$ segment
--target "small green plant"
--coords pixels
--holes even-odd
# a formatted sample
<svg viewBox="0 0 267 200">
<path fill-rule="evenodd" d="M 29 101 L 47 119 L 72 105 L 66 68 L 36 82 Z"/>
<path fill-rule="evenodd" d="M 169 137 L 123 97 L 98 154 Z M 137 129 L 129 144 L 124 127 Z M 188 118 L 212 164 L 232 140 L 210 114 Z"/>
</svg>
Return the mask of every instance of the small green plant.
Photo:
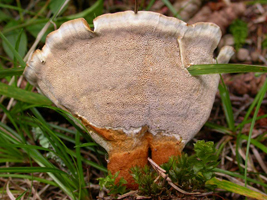
<svg viewBox="0 0 267 200">
<path fill-rule="evenodd" d="M 197 153 L 189 157 L 187 154 L 182 154 L 181 156 L 171 157 L 168 163 L 162 165 L 162 168 L 166 170 L 167 173 L 173 182 L 181 188 L 187 191 L 201 190 L 205 189 L 205 183 L 213 177 L 214 177 L 213 169 L 218 165 L 218 157 L 216 154 L 216 150 L 213 142 L 206 142 L 201 140 L 194 144 L 194 151 Z"/>
<path fill-rule="evenodd" d="M 136 166 L 131 169 L 132 175 L 135 181 L 138 185 L 139 186 L 138 189 L 140 194 L 142 195 L 146 195 L 151 196 L 159 194 L 163 188 L 162 186 L 163 186 L 161 179 L 157 182 L 154 181 L 157 179 L 158 175 L 153 169 L 146 165 L 144 168 L 141 168 Z"/>
<path fill-rule="evenodd" d="M 195 191 L 201 191 L 213 189 L 216 186 L 206 185 L 206 182 L 214 177 L 213 169 L 218 165 L 218 156 L 213 142 L 205 142 L 204 140 L 200 140 L 194 144 L 194 148 L 195 154 L 190 156 L 184 153 L 180 156 L 174 156 L 169 159 L 168 163 L 163 164 L 161 167 L 166 171 L 166 175 L 171 178 L 172 182 L 180 188 L 188 192 Z M 131 172 L 135 182 L 138 186 L 138 194 L 141 195 L 153 197 L 160 195 L 166 195 L 171 194 L 173 190 L 171 188 L 167 181 L 160 176 L 158 174 L 152 167 L 146 165 L 144 168 L 138 167 L 132 167 Z M 127 183 L 125 179 L 120 179 L 118 183 L 115 184 L 115 180 L 118 176 L 119 172 L 113 175 L 109 172 L 108 176 L 104 178 L 98 178 L 101 189 L 104 187 L 109 190 L 109 194 L 115 195 L 118 194 L 122 194 L 126 192 L 126 187 L 123 185 Z"/>
<path fill-rule="evenodd" d="M 238 51 L 242 46 L 245 42 L 246 39 L 248 35 L 248 30 L 247 23 L 239 19 L 235 19 L 230 26 L 230 31 L 232 34 L 234 38 L 235 45 L 235 49 Z"/>
<path fill-rule="evenodd" d="M 98 178 L 101 191 L 103 188 L 104 187 L 109 190 L 109 193 L 110 195 L 123 194 L 126 192 L 126 186 L 123 185 L 127 183 L 127 181 L 125 179 L 121 178 L 120 179 L 116 184 L 115 181 L 119 174 L 119 172 L 116 172 L 115 175 L 112 175 L 111 172 L 108 172 L 108 176 L 107 176 L 103 178 Z"/>
</svg>

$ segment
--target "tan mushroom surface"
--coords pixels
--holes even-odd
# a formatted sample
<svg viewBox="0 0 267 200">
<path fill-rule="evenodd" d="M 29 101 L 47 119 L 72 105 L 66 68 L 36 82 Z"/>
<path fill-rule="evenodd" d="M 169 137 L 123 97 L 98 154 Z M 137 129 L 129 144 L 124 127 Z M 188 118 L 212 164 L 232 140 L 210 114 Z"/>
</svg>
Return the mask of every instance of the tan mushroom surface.
<svg viewBox="0 0 267 200">
<path fill-rule="evenodd" d="M 94 31 L 90 30 L 89 26 L 84 19 L 77 19 L 65 23 L 57 30 L 48 35 L 45 45 L 42 50 L 37 50 L 28 63 L 24 73 L 26 79 L 42 93 L 53 101 L 55 105 L 69 112 L 81 120 L 84 125 L 88 128 L 93 139 L 109 152 L 108 168 L 114 174 L 117 170 L 129 182 L 128 187 L 133 187 L 129 169 L 135 165 L 144 166 L 147 162 L 148 153 L 150 148 L 152 159 L 159 164 L 166 162 L 171 155 L 179 155 L 185 145 L 200 129 L 209 117 L 214 100 L 218 85 L 219 75 L 204 75 L 197 77 L 192 77 L 186 69 L 193 64 L 210 64 L 216 63 L 213 53 L 221 37 L 221 31 L 217 25 L 210 23 L 198 23 L 191 25 L 172 17 L 167 17 L 154 12 L 140 11 L 136 15 L 132 10 L 113 14 L 107 14 L 97 17 L 94 21 Z M 233 48 L 224 46 L 216 60 L 220 63 L 227 63 L 233 54 Z"/>
</svg>

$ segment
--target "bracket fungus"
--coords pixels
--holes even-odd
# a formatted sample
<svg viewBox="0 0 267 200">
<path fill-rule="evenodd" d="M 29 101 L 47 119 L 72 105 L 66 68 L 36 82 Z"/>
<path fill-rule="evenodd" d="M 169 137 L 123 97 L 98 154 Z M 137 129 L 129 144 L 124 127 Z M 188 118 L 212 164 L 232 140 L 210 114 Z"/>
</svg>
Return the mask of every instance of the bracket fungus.
<svg viewBox="0 0 267 200">
<path fill-rule="evenodd" d="M 136 14 L 130 10 L 113 14 L 105 14 L 96 18 L 94 22 L 94 32 L 84 19 L 76 19 L 65 23 L 57 30 L 47 36 L 46 43 L 42 50 L 36 50 L 31 59 L 27 64 L 24 75 L 31 84 L 37 87 L 39 91 L 52 100 L 55 105 L 69 112 L 80 120 L 88 128 L 93 139 L 109 152 L 108 169 L 113 173 L 120 171 L 119 177 L 124 177 L 128 182 L 128 187 L 133 187 L 129 169 L 135 165 L 143 166 L 147 163 L 147 159 L 150 150 L 152 159 L 158 164 L 166 163 L 171 155 L 179 155 L 185 145 L 203 126 L 210 114 L 219 82 L 219 75 L 204 75 L 196 77 L 191 76 L 186 69 L 193 64 L 213 64 L 217 61 L 213 57 L 213 53 L 221 37 L 221 31 L 217 25 L 210 23 L 198 23 L 191 25 L 172 17 L 167 17 L 154 12 L 140 11 Z M 233 54 L 233 49 L 229 47 L 223 47 L 217 59 L 218 63 L 227 63 Z"/>
</svg>

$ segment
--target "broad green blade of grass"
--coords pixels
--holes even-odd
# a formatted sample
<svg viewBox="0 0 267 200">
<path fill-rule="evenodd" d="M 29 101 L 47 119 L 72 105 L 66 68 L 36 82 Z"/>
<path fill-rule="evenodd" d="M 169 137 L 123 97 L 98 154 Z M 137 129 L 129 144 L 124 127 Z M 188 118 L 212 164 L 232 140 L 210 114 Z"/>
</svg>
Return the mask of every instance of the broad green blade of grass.
<svg viewBox="0 0 267 200">
<path fill-rule="evenodd" d="M 259 94 L 259 96 L 260 94 L 259 99 L 257 103 L 256 108 L 254 112 L 251 124 L 248 138 L 247 143 L 246 155 L 245 166 L 245 175 L 244 173 L 245 179 L 245 186 L 247 183 L 247 174 L 248 158 L 249 151 L 251 140 L 252 134 L 256 120 L 261 104 L 266 94 L 267 90 L 267 79 L 266 79 L 263 86 L 262 85 L 262 90 L 260 90 Z"/>
<path fill-rule="evenodd" d="M 212 170 L 214 171 L 212 172 L 217 172 L 232 176 L 232 177 L 236 177 L 242 179 L 242 180 L 246 179 L 243 177 L 245 176 L 234 172 L 232 172 L 227 170 L 219 169 L 221 168 L 216 168 Z M 264 183 L 257 180 L 251 178 L 247 178 L 248 181 L 252 183 L 254 183 L 260 185 L 264 187 L 267 187 L 267 184 Z"/>
<path fill-rule="evenodd" d="M 191 75 L 196 76 L 207 74 L 213 74 L 232 73 L 237 73 L 256 72 L 267 72 L 267 67 L 263 66 L 252 65 L 238 64 L 205 64 L 201 65 L 193 65 L 188 68 L 187 69 Z"/>
<path fill-rule="evenodd" d="M 234 117 L 231 102 L 229 92 L 221 76 L 221 80 L 222 84 L 219 84 L 219 92 L 221 97 L 223 109 L 224 111 L 228 126 L 231 131 L 233 131 L 235 127 L 234 124 Z"/>
<path fill-rule="evenodd" d="M 4 69 L 0 69 L 0 77 L 1 79 L 6 77 L 7 76 L 18 76 L 22 75 L 22 74 L 24 70 L 25 69 L 21 67 L 19 68 Z"/>
<path fill-rule="evenodd" d="M 55 168 L 43 167 L 9 167 L 5 168 L 0 168 L 0 173 L 29 173 L 40 172 L 44 172 L 49 173 L 47 172 L 58 173 L 68 175 L 67 173 L 61 170 Z"/>
<path fill-rule="evenodd" d="M 239 194 L 244 196 L 249 197 L 253 199 L 262 200 L 267 200 L 267 195 L 262 193 L 257 192 L 246 187 L 238 185 L 238 184 L 233 183 L 229 181 L 224 180 L 220 180 L 216 178 L 213 178 L 209 180 L 205 183 L 208 184 L 213 185 L 217 185 L 218 188 L 234 193 Z"/>
<path fill-rule="evenodd" d="M 0 83 L 0 94 L 8 97 L 13 98 L 20 101 L 31 104 L 40 105 L 51 105 L 52 103 L 49 99 L 42 95 L 24 90 L 19 88 L 13 87 L 15 86 L 10 86 L 6 84 L 2 83 Z"/>
<path fill-rule="evenodd" d="M 10 43 L 7 39 L 2 33 L 3 32 L 0 32 L 0 36 L 5 43 L 14 55 L 14 56 L 18 61 L 20 63 L 21 67 L 25 67 L 26 65 L 26 64 L 23 59 L 20 55 Z"/>
</svg>

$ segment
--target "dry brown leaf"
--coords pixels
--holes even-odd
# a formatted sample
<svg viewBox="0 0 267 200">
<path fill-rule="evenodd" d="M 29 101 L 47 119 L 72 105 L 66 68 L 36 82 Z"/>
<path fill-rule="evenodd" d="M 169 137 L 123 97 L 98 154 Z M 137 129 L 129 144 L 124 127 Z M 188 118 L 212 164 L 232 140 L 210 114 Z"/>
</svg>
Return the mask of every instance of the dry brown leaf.
<svg viewBox="0 0 267 200">
<path fill-rule="evenodd" d="M 254 73 L 250 72 L 252 73 L 241 74 L 225 76 L 225 82 L 228 86 L 230 90 L 230 92 L 236 95 L 242 96 L 246 94 L 250 95 L 251 96 L 255 96 L 258 92 L 259 90 L 262 86 L 267 76 L 266 74 L 262 74 L 261 76 L 256 77 Z"/>
<path fill-rule="evenodd" d="M 213 4 L 207 5 L 203 7 L 202 8 L 193 18 L 188 21 L 189 24 L 191 24 L 202 21 L 208 22 L 212 22 L 218 25 L 221 29 L 224 34 L 226 32 L 226 28 L 231 24 L 231 22 L 240 16 L 245 12 L 246 7 L 244 3 L 232 3 L 231 5 L 222 7 L 223 8 L 217 8 L 220 10 L 212 12 L 214 8 L 215 9 Z"/>
<path fill-rule="evenodd" d="M 181 1 L 176 1 L 173 6 L 184 21 L 188 21 L 192 16 L 198 12 L 200 8 L 203 1 L 204 0 L 193 0 L 195 1 L 189 0 L 183 0 Z"/>
</svg>

